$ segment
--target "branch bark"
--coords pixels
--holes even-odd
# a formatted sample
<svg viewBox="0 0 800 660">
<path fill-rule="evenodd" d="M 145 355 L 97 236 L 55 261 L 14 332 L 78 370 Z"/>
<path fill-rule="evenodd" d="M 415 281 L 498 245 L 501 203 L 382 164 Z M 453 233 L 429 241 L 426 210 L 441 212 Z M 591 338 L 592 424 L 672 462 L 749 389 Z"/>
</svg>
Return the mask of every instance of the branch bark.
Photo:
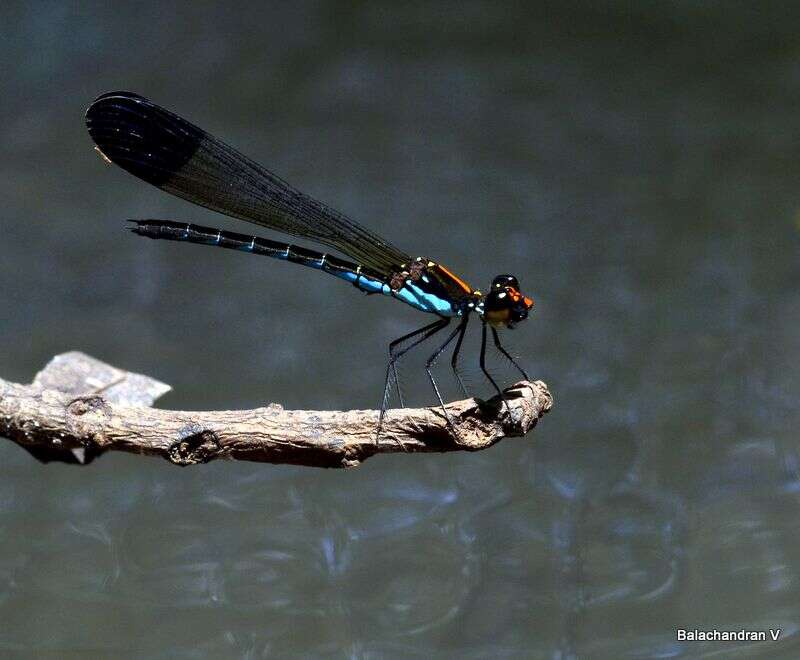
<svg viewBox="0 0 800 660">
<path fill-rule="evenodd" d="M 155 400 L 172 388 L 151 378 L 119 369 L 77 351 L 55 356 L 28 386 L 0 380 L 0 434 L 22 446 L 39 460 L 86 464 L 108 450 L 160 456 L 182 467 L 221 458 L 323 467 L 353 467 L 378 453 L 468 451 L 486 449 L 505 437 L 518 437 L 526 434 L 552 406 L 552 398 L 544 382 L 520 382 L 505 391 L 510 413 L 497 397 L 485 402 L 470 398 L 446 405 L 459 434 L 453 435 L 440 408 L 388 410 L 380 438 L 374 437 L 379 411 L 286 411 L 278 403 L 251 410 L 229 411 L 174 411 L 151 408 Z"/>
</svg>

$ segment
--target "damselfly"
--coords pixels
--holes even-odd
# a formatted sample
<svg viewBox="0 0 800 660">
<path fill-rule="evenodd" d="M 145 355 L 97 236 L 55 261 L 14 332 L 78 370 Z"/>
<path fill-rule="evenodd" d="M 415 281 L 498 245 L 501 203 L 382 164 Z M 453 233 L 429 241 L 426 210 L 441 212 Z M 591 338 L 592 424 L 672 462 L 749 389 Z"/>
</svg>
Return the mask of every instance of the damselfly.
<svg viewBox="0 0 800 660">
<path fill-rule="evenodd" d="M 159 220 L 134 220 L 133 233 L 147 237 L 211 245 L 263 255 L 319 269 L 348 282 L 363 292 L 393 297 L 421 311 L 435 315 L 438 319 L 391 342 L 378 427 L 380 433 L 393 380 L 397 388 L 400 406 L 404 406 L 395 364 L 404 354 L 448 327 L 455 318 L 459 323 L 425 362 L 427 375 L 451 428 L 455 428 L 448 414 L 431 368 L 452 341 L 456 341 L 450 362 L 464 395 L 469 396 L 458 370 L 458 357 L 470 317 L 476 313 L 482 324 L 479 367 L 505 402 L 502 391 L 485 366 L 487 327 L 491 331 L 494 344 L 527 381 L 528 376 L 501 344 L 497 327 L 512 328 L 527 317 L 534 304 L 532 299 L 521 294 L 516 277 L 506 274 L 495 277 L 487 293 L 476 290 L 439 263 L 425 257 L 414 258 L 342 214 L 299 191 L 262 166 L 186 120 L 140 96 L 129 92 L 111 92 L 98 97 L 89 107 L 85 116 L 88 130 L 102 156 L 150 184 L 206 208 L 274 230 L 325 245 L 354 260 L 350 261 L 297 246 L 182 222 Z"/>
</svg>

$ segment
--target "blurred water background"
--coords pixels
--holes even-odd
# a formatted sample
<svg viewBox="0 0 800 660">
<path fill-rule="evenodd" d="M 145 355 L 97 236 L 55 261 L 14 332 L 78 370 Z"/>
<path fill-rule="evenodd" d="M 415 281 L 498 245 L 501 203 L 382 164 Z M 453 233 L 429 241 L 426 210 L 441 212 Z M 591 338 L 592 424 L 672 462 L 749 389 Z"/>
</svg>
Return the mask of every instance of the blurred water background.
<svg viewBox="0 0 800 660">
<path fill-rule="evenodd" d="M 55 354 L 77 349 L 121 367 L 156 377 L 175 387 L 158 405 L 187 409 L 249 408 L 275 400 L 290 408 L 373 408 L 380 395 L 387 342 L 429 319 L 389 299 L 364 298 L 342 282 L 293 265 L 195 246 L 146 242 L 122 231 L 127 217 L 178 219 L 247 232 L 250 228 L 171 198 L 97 159 L 83 124 L 84 107 L 100 92 L 129 88 L 193 119 L 305 190 L 375 229 L 403 248 L 442 261 L 481 289 L 499 272 L 514 272 L 538 304 L 530 320 L 506 335 L 533 377 L 549 383 L 556 407 L 532 435 L 477 454 L 378 457 L 350 472 L 224 462 L 183 470 L 154 459 L 108 454 L 88 468 L 39 464 L 12 443 L 0 443 L 0 656 L 175 658 L 502 658 L 800 657 L 800 446 L 797 442 L 800 344 L 800 8 L 792 3 L 599 1 L 555 3 L 444 2 L 148 3 L 5 2 L 0 9 L 2 76 L 0 107 L 0 376 L 25 383 Z M 777 644 L 676 642 L 677 628 L 783 629 Z M 417 405 L 432 402 L 418 358 L 403 369 L 408 397 Z M 470 382 L 485 395 L 473 350 Z M 498 377 L 513 380 L 496 359 Z"/>
</svg>

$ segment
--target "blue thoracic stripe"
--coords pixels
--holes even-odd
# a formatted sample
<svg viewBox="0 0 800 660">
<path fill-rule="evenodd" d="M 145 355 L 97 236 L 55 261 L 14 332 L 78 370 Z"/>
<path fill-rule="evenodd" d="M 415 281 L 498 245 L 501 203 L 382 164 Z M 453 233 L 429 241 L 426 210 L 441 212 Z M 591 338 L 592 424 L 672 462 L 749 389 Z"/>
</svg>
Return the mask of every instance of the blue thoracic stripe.
<svg viewBox="0 0 800 660">
<path fill-rule="evenodd" d="M 380 280 L 351 272 L 333 273 L 338 277 L 352 283 L 360 289 L 368 293 L 380 293 L 400 300 L 423 312 L 433 313 L 443 316 L 458 316 L 459 314 L 450 302 L 434 295 L 423 291 L 415 284 L 408 282 L 397 291 L 392 291 L 388 284 Z"/>
<path fill-rule="evenodd" d="M 462 313 L 448 300 L 425 291 L 417 284 L 409 281 L 397 291 L 393 291 L 380 275 L 358 265 L 323 253 L 292 245 L 269 240 L 191 224 L 157 220 L 137 220 L 132 232 L 154 239 L 164 239 L 216 246 L 262 255 L 299 264 L 323 271 L 348 282 L 367 293 L 378 293 L 398 299 L 421 311 L 444 316 L 458 316 Z M 427 283 L 427 276 L 423 275 L 422 281 Z"/>
</svg>

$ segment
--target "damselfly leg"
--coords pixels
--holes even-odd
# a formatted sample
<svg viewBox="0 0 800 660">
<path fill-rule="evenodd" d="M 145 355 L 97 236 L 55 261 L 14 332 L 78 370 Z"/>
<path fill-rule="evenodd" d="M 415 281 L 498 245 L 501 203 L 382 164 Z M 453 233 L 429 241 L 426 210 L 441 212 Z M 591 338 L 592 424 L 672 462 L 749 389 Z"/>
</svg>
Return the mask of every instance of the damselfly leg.
<svg viewBox="0 0 800 660">
<path fill-rule="evenodd" d="M 457 435 L 457 430 L 449 414 L 442 398 L 437 384 L 432 372 L 432 368 L 439 356 L 454 339 L 458 335 L 463 336 L 466 326 L 466 317 L 459 325 L 447 338 L 443 343 L 428 359 L 425 366 L 427 374 L 446 419 L 453 432 Z"/>
<path fill-rule="evenodd" d="M 459 328 L 459 332 L 458 339 L 451 358 L 451 366 L 461 390 L 464 396 L 468 398 L 470 395 L 464 383 L 461 375 L 458 369 L 457 362 L 466 330 L 469 318 L 469 314 L 465 314 Z"/>
<path fill-rule="evenodd" d="M 508 412 L 510 413 L 510 407 L 503 392 L 486 368 L 485 362 L 486 342 L 487 337 L 486 332 L 487 322 L 482 322 L 482 334 L 480 356 L 480 368 L 484 374 L 493 386 L 505 405 Z"/>
<path fill-rule="evenodd" d="M 392 380 L 394 381 L 398 395 L 399 407 L 405 407 L 397 370 L 397 363 L 402 356 L 410 350 L 421 343 L 447 325 L 449 321 L 445 319 L 440 319 L 392 341 L 389 346 L 389 361 L 387 365 L 387 371 L 384 391 L 382 401 L 382 410 L 388 403 L 388 398 Z M 424 335 L 406 347 L 399 348 L 403 343 L 421 334 Z"/>
<path fill-rule="evenodd" d="M 443 318 L 399 338 L 390 343 L 389 350 L 390 359 L 387 365 L 385 384 L 376 434 L 376 443 L 379 438 L 387 407 L 392 377 L 396 377 L 396 363 L 403 355 L 450 324 L 450 318 Z M 398 349 L 402 343 L 416 337 L 416 339 L 408 345 Z M 401 396 L 400 404 L 403 404 Z"/>
<path fill-rule="evenodd" d="M 505 349 L 501 346 L 499 335 L 496 329 L 493 326 L 491 329 L 493 336 L 494 343 L 496 347 L 509 361 L 514 367 L 518 370 L 525 380 L 530 380 L 527 374 L 524 370 Z"/>
</svg>

